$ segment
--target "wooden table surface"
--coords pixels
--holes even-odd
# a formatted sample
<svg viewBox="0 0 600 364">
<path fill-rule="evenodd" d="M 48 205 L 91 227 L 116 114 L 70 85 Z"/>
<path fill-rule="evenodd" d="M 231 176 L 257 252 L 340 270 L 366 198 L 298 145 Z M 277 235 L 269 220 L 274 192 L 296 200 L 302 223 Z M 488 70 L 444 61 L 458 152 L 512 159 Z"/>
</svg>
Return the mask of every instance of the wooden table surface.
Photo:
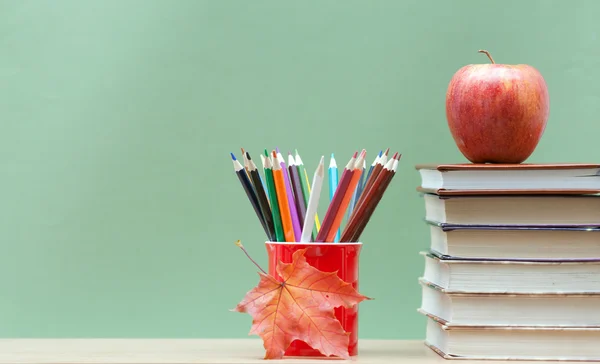
<svg viewBox="0 0 600 364">
<path fill-rule="evenodd" d="M 264 351 L 260 340 L 252 339 L 79 339 L 0 339 L 0 364 L 164 364 L 229 363 L 260 363 L 264 364 L 277 363 L 294 363 L 349 362 L 341 359 L 306 359 L 286 358 L 282 360 L 263 360 Z M 444 360 L 424 345 L 422 341 L 359 340 L 359 355 L 351 361 L 362 363 L 434 364 L 462 362 L 466 364 L 489 364 L 494 362 Z"/>
</svg>

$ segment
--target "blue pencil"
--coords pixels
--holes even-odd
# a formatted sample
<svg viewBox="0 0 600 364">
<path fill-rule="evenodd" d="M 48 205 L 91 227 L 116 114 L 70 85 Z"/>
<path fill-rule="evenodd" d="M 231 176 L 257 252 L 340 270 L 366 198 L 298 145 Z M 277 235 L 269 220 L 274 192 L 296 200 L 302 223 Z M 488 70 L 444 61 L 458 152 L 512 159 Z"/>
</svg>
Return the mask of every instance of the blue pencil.
<svg viewBox="0 0 600 364">
<path fill-rule="evenodd" d="M 338 170 L 336 162 L 333 153 L 332 153 L 329 167 L 328 171 L 329 181 L 329 193 L 330 203 L 333 198 L 338 184 Z M 339 242 L 340 234 L 340 229 L 338 229 L 335 237 L 334 242 Z"/>
</svg>

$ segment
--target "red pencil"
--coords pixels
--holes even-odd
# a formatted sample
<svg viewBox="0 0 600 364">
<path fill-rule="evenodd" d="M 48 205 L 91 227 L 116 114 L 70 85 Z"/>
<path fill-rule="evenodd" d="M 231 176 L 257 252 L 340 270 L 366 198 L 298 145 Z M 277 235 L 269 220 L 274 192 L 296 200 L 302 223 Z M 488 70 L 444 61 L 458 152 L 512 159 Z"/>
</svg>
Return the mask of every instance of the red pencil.
<svg viewBox="0 0 600 364">
<path fill-rule="evenodd" d="M 386 164 L 379 174 L 369 190 L 365 192 L 365 198 L 361 204 L 356 207 L 353 215 L 343 231 L 341 241 L 348 242 L 357 242 L 367 224 L 395 173 L 398 163 L 399 154 L 397 152 Z"/>
<path fill-rule="evenodd" d="M 326 239 L 332 227 L 336 214 L 339 209 L 347 189 L 349 185 L 355 170 L 353 169 L 355 164 L 356 158 L 359 152 L 355 152 L 351 159 L 345 167 L 333 197 L 329 205 L 317 236 L 314 242 L 326 242 Z"/>
</svg>

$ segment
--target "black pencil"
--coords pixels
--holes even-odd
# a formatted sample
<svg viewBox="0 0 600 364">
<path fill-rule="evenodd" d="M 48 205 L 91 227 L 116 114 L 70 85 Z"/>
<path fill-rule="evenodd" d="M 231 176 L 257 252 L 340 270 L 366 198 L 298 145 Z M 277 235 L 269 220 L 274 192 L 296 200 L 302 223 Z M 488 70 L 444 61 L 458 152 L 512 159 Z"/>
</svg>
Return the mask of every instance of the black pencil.
<svg viewBox="0 0 600 364">
<path fill-rule="evenodd" d="M 271 238 L 260 209 L 256 193 L 252 184 L 248 177 L 247 173 L 245 169 L 239 162 L 236 158 L 232 152 L 231 155 L 232 158 L 235 172 L 237 174 L 240 181 L 254 209 L 256 214 L 260 221 L 266 234 L 269 241 Z"/>
<path fill-rule="evenodd" d="M 246 152 L 246 158 L 248 162 L 248 172 L 254 185 L 259 206 L 262 212 L 263 219 L 267 228 L 270 241 L 276 241 L 274 230 L 274 223 L 270 206 L 257 168 L 255 164 L 251 158 L 248 152 Z"/>
</svg>

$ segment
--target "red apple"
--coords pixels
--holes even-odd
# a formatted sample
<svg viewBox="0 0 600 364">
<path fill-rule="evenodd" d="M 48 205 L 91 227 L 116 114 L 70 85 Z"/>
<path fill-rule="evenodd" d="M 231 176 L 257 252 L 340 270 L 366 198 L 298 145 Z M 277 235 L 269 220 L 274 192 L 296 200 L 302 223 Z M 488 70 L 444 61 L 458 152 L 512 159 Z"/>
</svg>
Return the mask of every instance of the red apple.
<svg viewBox="0 0 600 364">
<path fill-rule="evenodd" d="M 549 97 L 546 82 L 538 70 L 531 66 L 522 64 L 516 65 L 496 64 L 488 51 L 479 50 L 490 58 L 491 64 L 477 64 L 464 66 L 455 73 L 449 84 L 446 97 L 446 116 L 451 133 L 459 149 L 465 157 L 473 163 L 522 163 L 533 153 L 545 129 L 549 113 Z"/>
</svg>

